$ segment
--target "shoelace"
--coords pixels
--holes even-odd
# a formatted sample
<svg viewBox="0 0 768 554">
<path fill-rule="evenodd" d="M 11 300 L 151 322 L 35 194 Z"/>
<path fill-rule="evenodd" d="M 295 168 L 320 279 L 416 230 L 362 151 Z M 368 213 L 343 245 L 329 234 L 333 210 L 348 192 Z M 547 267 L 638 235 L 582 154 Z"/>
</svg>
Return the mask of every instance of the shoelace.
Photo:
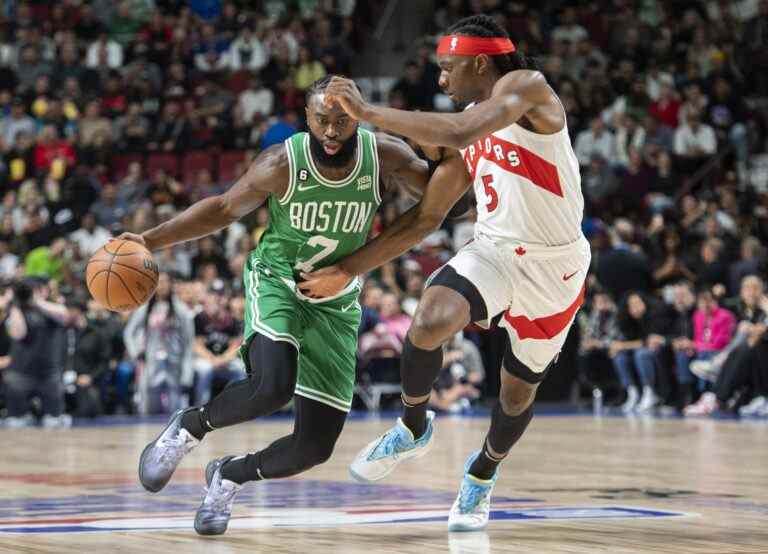
<svg viewBox="0 0 768 554">
<path fill-rule="evenodd" d="M 192 441 L 184 438 L 180 432 L 174 437 L 162 440 L 158 446 L 163 448 L 159 461 L 162 462 L 177 463 L 189 450 L 188 444 L 189 446 Z"/>
<path fill-rule="evenodd" d="M 486 496 L 489 488 L 465 482 L 462 488 L 459 503 L 459 508 L 461 513 L 465 514 L 473 512 Z"/>
<path fill-rule="evenodd" d="M 225 512 L 230 512 L 234 497 L 238 490 L 238 487 L 225 487 L 220 477 L 210 488 L 206 487 L 206 495 L 204 503 L 213 511 L 218 513 Z M 221 495 L 217 499 L 216 495 Z M 212 496 L 213 498 L 209 501 Z"/>
<path fill-rule="evenodd" d="M 400 449 L 402 443 L 400 434 L 396 430 L 392 430 L 384 436 L 379 444 L 371 454 L 371 459 L 375 459 L 383 457 L 386 457 L 398 454 L 403 449 Z"/>
</svg>

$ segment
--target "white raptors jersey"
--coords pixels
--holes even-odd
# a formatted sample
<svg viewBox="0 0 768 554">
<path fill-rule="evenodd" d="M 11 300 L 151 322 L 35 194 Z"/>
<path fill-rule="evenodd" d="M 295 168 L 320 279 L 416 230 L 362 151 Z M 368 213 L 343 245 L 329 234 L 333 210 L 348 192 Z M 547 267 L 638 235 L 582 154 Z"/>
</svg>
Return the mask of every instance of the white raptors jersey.
<svg viewBox="0 0 768 554">
<path fill-rule="evenodd" d="M 581 227 L 583 211 L 583 200 L 578 160 L 572 148 L 566 124 L 558 133 L 544 135 L 532 132 L 515 123 L 491 134 L 460 151 L 474 183 L 478 214 L 475 233 L 497 242 L 518 242 L 548 246 L 558 246 L 574 242 L 582 236 Z"/>
</svg>

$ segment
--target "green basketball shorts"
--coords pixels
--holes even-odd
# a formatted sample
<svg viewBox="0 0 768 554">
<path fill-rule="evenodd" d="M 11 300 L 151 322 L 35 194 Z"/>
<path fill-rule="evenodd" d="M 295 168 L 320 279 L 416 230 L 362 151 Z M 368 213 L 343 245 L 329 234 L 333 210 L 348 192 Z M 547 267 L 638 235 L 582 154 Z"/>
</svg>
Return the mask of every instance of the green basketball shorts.
<svg viewBox="0 0 768 554">
<path fill-rule="evenodd" d="M 311 302 L 296 295 L 293 281 L 276 276 L 253 255 L 248 261 L 244 270 L 245 299 L 244 342 L 241 354 L 248 368 L 247 348 L 253 335 L 258 333 L 276 341 L 284 341 L 293 344 L 299 351 L 298 375 L 295 394 L 315 400 L 346 412 L 350 411 L 354 390 L 358 330 L 361 316 L 361 309 L 358 299 L 359 290 L 325 302 Z"/>
</svg>

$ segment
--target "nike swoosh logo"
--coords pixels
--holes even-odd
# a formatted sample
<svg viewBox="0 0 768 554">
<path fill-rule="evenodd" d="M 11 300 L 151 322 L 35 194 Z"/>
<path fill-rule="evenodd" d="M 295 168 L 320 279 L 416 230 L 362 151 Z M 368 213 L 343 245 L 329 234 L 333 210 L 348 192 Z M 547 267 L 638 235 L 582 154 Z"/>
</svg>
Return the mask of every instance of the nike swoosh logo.
<svg viewBox="0 0 768 554">
<path fill-rule="evenodd" d="M 320 187 L 322 185 L 317 185 L 303 186 L 301 184 L 297 186 L 298 191 L 302 192 Z"/>
<path fill-rule="evenodd" d="M 578 273 L 578 270 L 568 275 L 563 274 L 563 281 L 566 281 L 570 279 L 577 273 Z"/>
<path fill-rule="evenodd" d="M 346 306 L 341 308 L 342 313 L 343 312 L 346 312 L 354 306 L 356 305 L 357 301 L 358 300 L 354 300 L 353 302 Z"/>
</svg>

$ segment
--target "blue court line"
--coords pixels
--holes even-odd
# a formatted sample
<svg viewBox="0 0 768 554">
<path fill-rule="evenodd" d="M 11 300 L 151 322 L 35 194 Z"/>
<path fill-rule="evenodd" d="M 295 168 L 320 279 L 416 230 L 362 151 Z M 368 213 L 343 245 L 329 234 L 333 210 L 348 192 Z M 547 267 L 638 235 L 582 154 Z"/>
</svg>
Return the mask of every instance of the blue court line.
<svg viewBox="0 0 768 554">
<path fill-rule="evenodd" d="M 77 427 L 99 427 L 124 426 L 167 423 L 169 415 L 152 416 L 120 415 L 118 416 L 104 416 L 92 419 L 80 418 L 74 418 L 73 425 Z M 568 405 L 558 404 L 536 404 L 534 412 L 537 417 L 575 417 L 594 418 L 594 414 L 589 410 Z M 672 420 L 693 419 L 701 420 L 703 418 L 686 418 L 675 413 L 655 414 L 648 414 L 629 416 L 620 413 L 617 407 L 613 409 L 608 408 L 600 417 L 607 418 L 623 418 Z M 375 413 L 364 411 L 352 411 L 349 415 L 349 421 L 385 421 L 394 420 L 401 415 L 399 411 L 382 411 Z M 459 414 L 437 414 L 442 418 L 456 418 L 460 419 L 487 418 L 490 414 L 490 408 L 475 408 L 470 411 Z M 768 425 L 768 418 L 743 418 L 730 414 L 716 414 L 703 419 L 709 419 L 735 421 L 741 421 Z M 293 421 L 293 413 L 286 412 L 257 419 L 252 422 L 265 421 Z"/>
</svg>

